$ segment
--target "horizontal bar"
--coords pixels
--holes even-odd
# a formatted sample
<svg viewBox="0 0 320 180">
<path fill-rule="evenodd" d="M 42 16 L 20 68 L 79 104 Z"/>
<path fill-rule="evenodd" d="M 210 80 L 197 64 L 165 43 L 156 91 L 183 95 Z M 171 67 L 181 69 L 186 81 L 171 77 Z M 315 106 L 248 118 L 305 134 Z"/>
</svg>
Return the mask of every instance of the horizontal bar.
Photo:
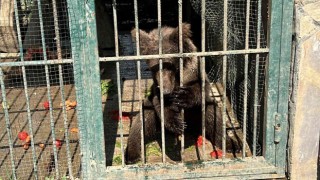
<svg viewBox="0 0 320 180">
<path fill-rule="evenodd" d="M 19 58 L 20 57 L 20 53 L 0 53 L 0 58 L 5 58 L 3 59 L 8 58 Z"/>
<path fill-rule="evenodd" d="M 99 61 L 111 61 L 130 60 L 138 60 L 151 59 L 170 58 L 178 58 L 183 57 L 181 58 L 196 56 L 218 56 L 222 55 L 241 54 L 251 54 L 264 53 L 268 53 L 270 49 L 266 48 L 262 48 L 260 49 L 238 50 L 219 51 L 207 52 L 202 52 L 186 53 L 178 54 L 180 53 L 172 54 L 162 54 L 148 55 L 134 56 L 130 56 L 110 57 L 103 57 L 99 58 Z"/>
<path fill-rule="evenodd" d="M 284 174 L 277 174 L 277 168 L 269 164 L 261 157 L 257 157 L 256 159 L 249 160 L 249 158 L 244 158 L 246 159 L 235 161 L 225 159 L 223 162 L 220 158 L 214 161 L 204 162 L 197 164 L 189 163 L 181 163 L 172 165 L 165 164 L 167 165 L 155 164 L 146 166 L 134 165 L 129 165 L 124 168 L 117 166 L 107 166 L 107 174 L 108 178 L 113 179 L 132 179 L 132 177 L 136 177 L 136 179 L 146 179 L 144 178 L 153 179 L 179 179 L 190 178 L 197 179 L 202 178 L 221 179 L 219 178 L 230 179 L 227 177 L 236 176 L 238 177 L 234 179 L 244 178 L 250 175 L 252 177 L 249 179 L 258 179 L 259 175 L 264 174 L 264 177 L 269 178 L 284 177 Z M 200 168 L 193 168 L 198 167 Z"/>
<path fill-rule="evenodd" d="M 44 65 L 61 64 L 69 64 L 74 62 L 73 59 L 64 59 L 58 60 L 60 59 L 53 59 L 55 60 L 50 60 L 44 61 L 46 60 L 36 61 L 27 61 L 11 62 L 4 62 L 0 63 L 0 67 L 9 66 L 25 66 L 40 65 Z"/>
</svg>

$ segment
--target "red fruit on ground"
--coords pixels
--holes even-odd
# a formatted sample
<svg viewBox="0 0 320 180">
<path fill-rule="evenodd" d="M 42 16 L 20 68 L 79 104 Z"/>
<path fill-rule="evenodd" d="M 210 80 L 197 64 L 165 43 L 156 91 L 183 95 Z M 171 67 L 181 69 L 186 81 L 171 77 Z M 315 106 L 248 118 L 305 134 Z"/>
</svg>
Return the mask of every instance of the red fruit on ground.
<svg viewBox="0 0 320 180">
<path fill-rule="evenodd" d="M 27 132 L 23 131 L 22 131 L 18 133 L 18 137 L 20 140 L 24 140 L 29 136 Z"/>
<path fill-rule="evenodd" d="M 62 146 L 62 142 L 60 140 L 56 139 L 56 143 L 55 144 L 57 148 L 60 148 Z"/>
<path fill-rule="evenodd" d="M 49 110 L 49 102 L 47 101 L 46 100 L 43 104 L 44 108 L 47 110 Z"/>
<path fill-rule="evenodd" d="M 111 117 L 113 120 L 120 121 L 119 111 L 117 110 L 113 110 L 110 112 L 112 115 Z M 125 121 L 129 121 L 130 119 L 130 113 L 126 112 L 122 112 L 122 120 Z"/>
<path fill-rule="evenodd" d="M 210 154 L 210 156 L 213 158 L 217 158 L 215 159 L 221 158 L 223 154 L 222 150 L 217 149 L 217 150 L 212 151 Z"/>
</svg>

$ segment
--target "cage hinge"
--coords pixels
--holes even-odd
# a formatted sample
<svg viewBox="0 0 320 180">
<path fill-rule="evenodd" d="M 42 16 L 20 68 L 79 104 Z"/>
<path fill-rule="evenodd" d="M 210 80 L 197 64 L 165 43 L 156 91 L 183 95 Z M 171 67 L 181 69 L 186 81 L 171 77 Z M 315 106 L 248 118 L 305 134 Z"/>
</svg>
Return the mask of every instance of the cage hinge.
<svg viewBox="0 0 320 180">
<path fill-rule="evenodd" d="M 281 124 L 279 122 L 280 114 L 276 114 L 275 117 L 275 123 L 276 121 L 274 128 L 274 134 L 275 132 L 274 141 L 275 143 L 279 143 L 281 139 Z"/>
</svg>

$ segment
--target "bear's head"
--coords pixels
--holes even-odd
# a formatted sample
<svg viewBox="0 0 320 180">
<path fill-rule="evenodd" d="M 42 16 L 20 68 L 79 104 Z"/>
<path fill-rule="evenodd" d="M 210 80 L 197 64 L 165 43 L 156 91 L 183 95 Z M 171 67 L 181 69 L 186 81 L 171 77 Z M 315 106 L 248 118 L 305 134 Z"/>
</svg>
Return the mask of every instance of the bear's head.
<svg viewBox="0 0 320 180">
<path fill-rule="evenodd" d="M 179 86 L 180 77 L 179 74 L 179 58 L 162 58 L 163 64 L 163 95 L 169 95 L 173 91 L 176 86 Z M 149 33 L 139 29 L 140 41 L 140 49 L 141 55 L 154 55 L 159 54 L 159 42 L 158 29 L 156 29 L 149 32 Z M 179 28 L 165 27 L 161 28 L 162 38 L 162 54 L 168 54 L 179 53 Z M 190 24 L 182 23 L 182 33 L 183 53 L 196 52 L 197 50 L 191 39 L 192 33 L 190 29 Z M 148 59 L 147 62 L 149 68 L 152 72 L 154 82 L 159 88 L 160 82 L 159 59 Z M 183 58 L 184 63 L 184 67 L 190 66 L 194 67 L 197 62 L 191 62 L 194 61 L 194 57 Z M 136 29 L 131 30 L 133 41 L 136 41 Z"/>
</svg>

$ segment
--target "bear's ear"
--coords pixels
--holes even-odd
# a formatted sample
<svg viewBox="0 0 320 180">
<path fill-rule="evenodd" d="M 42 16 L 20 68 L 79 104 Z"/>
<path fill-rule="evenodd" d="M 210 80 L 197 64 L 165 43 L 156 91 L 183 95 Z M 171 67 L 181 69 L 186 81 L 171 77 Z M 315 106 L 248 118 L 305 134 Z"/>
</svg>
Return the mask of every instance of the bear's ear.
<svg viewBox="0 0 320 180">
<path fill-rule="evenodd" d="M 142 54 L 146 54 L 144 53 L 148 52 L 149 46 L 151 39 L 148 33 L 142 30 L 139 30 L 140 44 L 140 49 Z M 136 34 L 137 30 L 134 28 L 131 32 L 132 39 L 135 43 L 136 41 Z"/>
<path fill-rule="evenodd" d="M 191 38 L 192 37 L 191 26 L 190 24 L 186 23 L 182 23 L 182 35 L 183 41 L 187 41 L 186 40 Z M 179 41 L 179 27 L 178 27 L 176 28 L 175 28 L 170 37 L 171 40 L 178 43 Z"/>
</svg>

